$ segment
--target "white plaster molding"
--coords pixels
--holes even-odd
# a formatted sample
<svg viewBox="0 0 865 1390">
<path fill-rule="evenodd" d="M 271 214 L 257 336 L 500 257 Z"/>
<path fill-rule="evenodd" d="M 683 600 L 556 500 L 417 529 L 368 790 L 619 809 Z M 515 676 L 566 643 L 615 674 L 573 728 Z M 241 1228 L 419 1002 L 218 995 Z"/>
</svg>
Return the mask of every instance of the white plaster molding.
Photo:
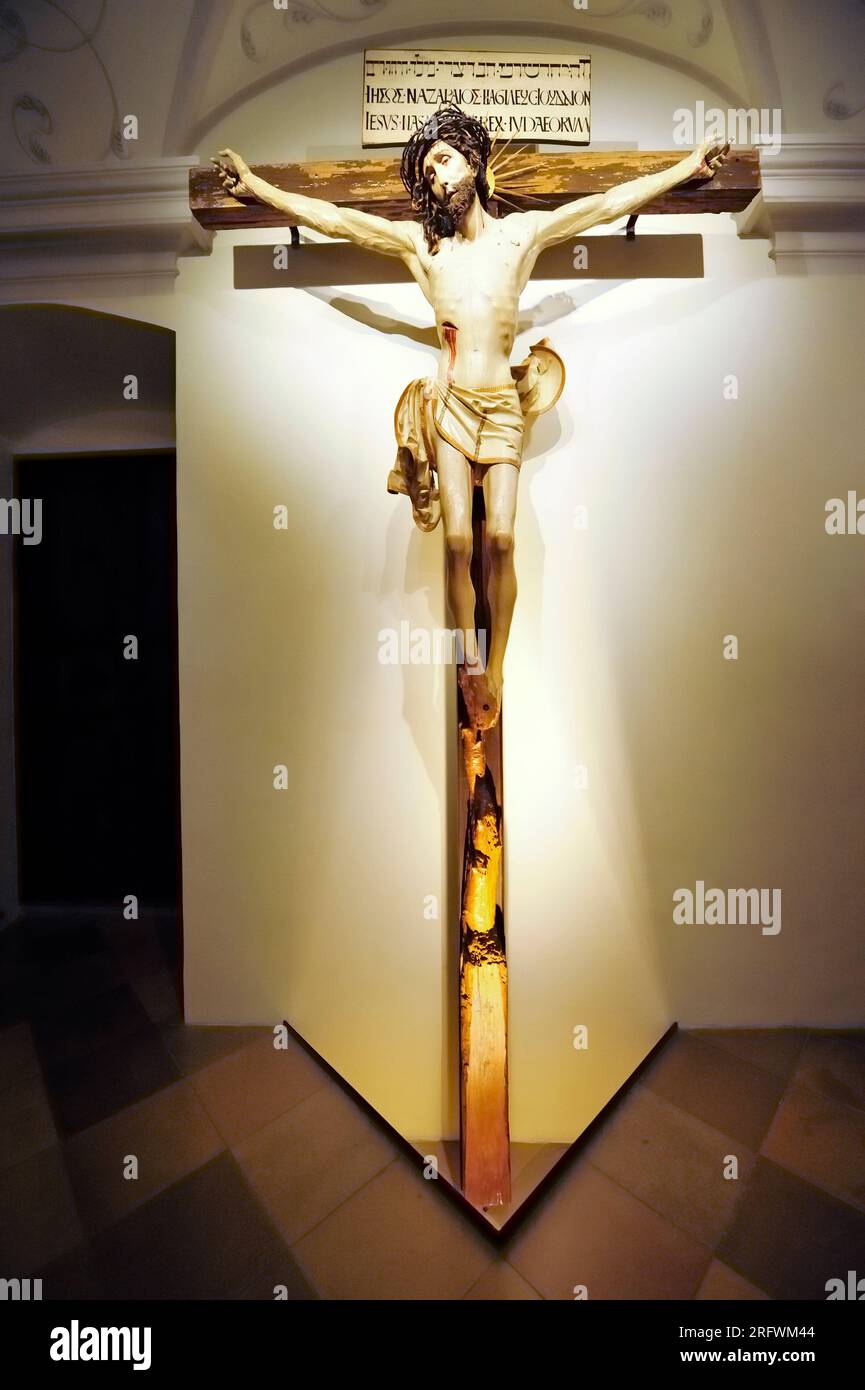
<svg viewBox="0 0 865 1390">
<path fill-rule="evenodd" d="M 40 284 L 52 297 L 63 290 L 64 282 L 105 281 L 117 289 L 156 281 L 169 282 L 177 275 L 177 255 L 208 252 L 213 234 L 204 231 L 189 213 L 188 170 L 198 161 L 195 155 L 137 165 L 131 164 L 0 176 L 0 299 L 38 296 Z"/>
<path fill-rule="evenodd" d="M 854 136 L 792 134 L 783 136 L 777 153 L 760 147 L 761 195 L 742 213 L 735 216 L 740 237 L 767 236 L 774 242 L 770 254 L 779 273 L 809 274 L 818 271 L 865 273 L 865 140 Z"/>
</svg>

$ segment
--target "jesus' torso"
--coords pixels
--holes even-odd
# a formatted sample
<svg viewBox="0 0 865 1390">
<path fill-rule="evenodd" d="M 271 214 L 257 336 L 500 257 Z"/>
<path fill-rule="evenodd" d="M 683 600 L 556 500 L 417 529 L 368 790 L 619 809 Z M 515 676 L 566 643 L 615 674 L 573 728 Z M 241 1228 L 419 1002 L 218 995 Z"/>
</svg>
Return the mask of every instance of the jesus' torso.
<svg viewBox="0 0 865 1390">
<path fill-rule="evenodd" d="M 490 218 L 479 235 L 470 241 L 458 235 L 442 238 L 435 254 L 430 254 L 418 225 L 416 251 L 406 260 L 410 270 L 434 310 L 441 347 L 436 380 L 445 385 L 449 378 L 458 385 L 470 387 L 495 386 L 511 382 L 510 357 L 516 332 L 519 297 L 528 280 L 537 255 L 529 218 L 514 214 L 500 220 Z"/>
</svg>

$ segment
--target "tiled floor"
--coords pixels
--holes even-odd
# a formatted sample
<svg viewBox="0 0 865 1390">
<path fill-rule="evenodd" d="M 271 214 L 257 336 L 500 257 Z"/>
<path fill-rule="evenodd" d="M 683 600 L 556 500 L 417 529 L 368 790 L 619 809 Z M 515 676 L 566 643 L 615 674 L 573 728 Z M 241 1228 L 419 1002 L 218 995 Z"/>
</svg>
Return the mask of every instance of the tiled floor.
<svg viewBox="0 0 865 1390">
<path fill-rule="evenodd" d="M 289 1299 L 571 1299 L 582 1285 L 593 1299 L 824 1299 L 826 1280 L 865 1270 L 865 1036 L 858 1034 L 680 1032 L 668 1044 L 505 1244 L 498 1247 L 427 1181 L 382 1128 L 296 1043 L 277 1051 L 268 1029 L 187 1029 L 179 1018 L 173 983 L 174 927 L 170 920 L 117 927 L 20 924 L 0 933 L 0 1274 L 42 1277 L 44 1298 L 272 1298 L 278 1286 Z"/>
</svg>

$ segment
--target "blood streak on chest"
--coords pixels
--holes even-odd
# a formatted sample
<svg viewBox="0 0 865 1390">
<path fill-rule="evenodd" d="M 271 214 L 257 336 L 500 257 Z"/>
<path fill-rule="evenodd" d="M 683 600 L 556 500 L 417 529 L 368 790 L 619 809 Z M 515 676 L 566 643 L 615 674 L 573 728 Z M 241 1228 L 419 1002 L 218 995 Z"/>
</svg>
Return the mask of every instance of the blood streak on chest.
<svg viewBox="0 0 865 1390">
<path fill-rule="evenodd" d="M 453 375 L 456 353 L 456 343 L 457 327 L 448 321 L 443 324 L 443 333 L 449 354 L 449 360 L 447 378 L 449 385 L 453 380 Z"/>
</svg>

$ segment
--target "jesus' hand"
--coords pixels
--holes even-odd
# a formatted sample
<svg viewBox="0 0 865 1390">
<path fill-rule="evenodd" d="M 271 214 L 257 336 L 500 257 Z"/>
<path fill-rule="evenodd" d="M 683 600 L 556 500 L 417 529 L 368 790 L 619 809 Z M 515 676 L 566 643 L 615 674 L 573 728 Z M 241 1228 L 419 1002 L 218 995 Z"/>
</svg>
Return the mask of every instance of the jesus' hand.
<svg viewBox="0 0 865 1390">
<path fill-rule="evenodd" d="M 704 142 L 695 153 L 694 157 L 697 167 L 693 177 L 701 179 L 711 178 L 719 167 L 723 164 L 730 149 L 730 141 L 716 140 Z"/>
<path fill-rule="evenodd" d="M 233 150 L 227 148 L 220 151 L 220 156 L 211 158 L 211 163 L 216 166 L 219 178 L 224 190 L 235 197 L 255 197 L 247 182 L 251 172 L 250 168 L 242 158 Z"/>
</svg>

